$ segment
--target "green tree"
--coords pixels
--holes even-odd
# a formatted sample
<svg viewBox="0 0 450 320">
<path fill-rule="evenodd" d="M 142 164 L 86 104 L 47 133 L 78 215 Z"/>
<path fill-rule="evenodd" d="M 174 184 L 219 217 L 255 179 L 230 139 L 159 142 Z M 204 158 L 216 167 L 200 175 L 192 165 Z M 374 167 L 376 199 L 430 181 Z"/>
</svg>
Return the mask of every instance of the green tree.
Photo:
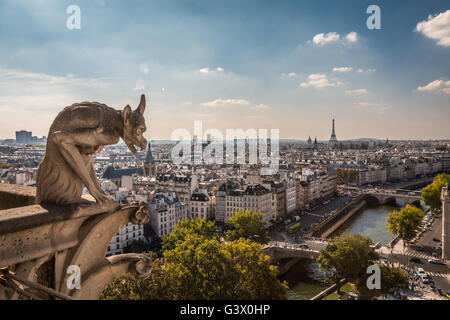
<svg viewBox="0 0 450 320">
<path fill-rule="evenodd" d="M 269 240 L 269 235 L 266 229 L 265 230 L 266 222 L 262 218 L 261 213 L 250 210 L 237 210 L 232 216 L 224 222 L 232 227 L 232 229 L 225 232 L 225 236 L 228 241 L 236 240 L 242 238 L 246 239 L 263 244 L 267 243 Z"/>
<path fill-rule="evenodd" d="M 333 239 L 322 251 L 317 260 L 319 263 L 319 268 L 329 274 L 329 280 L 330 280 L 338 285 L 338 294 L 340 288 L 339 281 L 344 278 L 351 282 L 356 282 L 366 277 L 366 273 L 368 266 L 372 264 L 372 261 L 378 259 L 378 255 L 371 246 L 373 244 L 370 238 L 359 235 L 344 234 Z"/>
<path fill-rule="evenodd" d="M 277 278 L 277 268 L 269 263 L 269 257 L 264 254 L 260 245 L 245 239 L 228 242 L 221 242 L 216 239 L 207 239 L 195 234 L 187 235 L 184 241 L 178 242 L 175 248 L 164 252 L 163 257 L 154 262 L 151 276 L 145 280 L 138 280 L 129 275 L 120 278 L 109 285 L 102 295 L 101 299 L 153 299 L 176 300 L 219 300 L 228 299 L 232 300 L 279 299 L 285 299 L 288 288 L 286 282 L 280 282 Z"/>
<path fill-rule="evenodd" d="M 162 237 L 161 238 L 163 251 L 168 250 L 174 249 L 178 242 L 184 241 L 187 235 L 191 234 L 195 234 L 203 237 L 207 239 L 211 239 L 219 237 L 216 231 L 217 227 L 214 221 L 209 221 L 204 218 L 200 219 L 188 219 L 182 220 L 175 225 L 171 233 Z"/>
<path fill-rule="evenodd" d="M 426 205 L 430 206 L 432 210 L 438 210 L 441 206 L 441 202 L 440 198 L 442 189 L 445 186 L 447 186 L 450 179 L 450 175 L 443 173 L 438 175 L 434 178 L 433 182 L 422 189 L 421 192 L 422 198 Z"/>
<path fill-rule="evenodd" d="M 424 212 L 420 209 L 411 205 L 407 205 L 399 210 L 395 210 L 389 213 L 387 220 L 387 230 L 391 233 L 398 236 L 406 242 L 410 240 L 415 237 L 417 230 L 421 223 L 424 217 Z"/>
<path fill-rule="evenodd" d="M 401 288 L 408 286 L 409 282 L 407 277 L 405 273 L 402 269 L 393 267 L 389 267 L 384 265 L 380 265 L 381 273 L 381 289 L 380 289 L 383 293 L 387 293 L 390 289 Z"/>
</svg>

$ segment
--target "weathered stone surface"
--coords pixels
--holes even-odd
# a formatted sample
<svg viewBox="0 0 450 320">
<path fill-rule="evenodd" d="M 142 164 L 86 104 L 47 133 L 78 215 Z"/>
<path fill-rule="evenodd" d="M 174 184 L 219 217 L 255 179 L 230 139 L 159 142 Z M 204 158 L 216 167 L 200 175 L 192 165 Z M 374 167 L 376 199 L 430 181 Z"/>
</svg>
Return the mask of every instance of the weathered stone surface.
<svg viewBox="0 0 450 320">
<path fill-rule="evenodd" d="M 19 207 L 19 206 L 30 205 L 35 203 L 36 188 L 31 187 L 12 184 L 8 184 L 0 183 L 0 210 Z"/>
<path fill-rule="evenodd" d="M 119 203 L 111 202 L 107 205 L 102 207 L 94 203 L 88 203 L 77 205 L 72 205 L 65 207 L 61 207 L 54 205 L 33 205 L 3 210 L 0 211 L 0 235 L 26 229 L 67 220 L 94 215 L 107 212 L 113 211 L 119 208 Z"/>
<path fill-rule="evenodd" d="M 88 300 L 97 299 L 109 283 L 128 272 L 132 273 L 138 278 L 144 279 L 151 274 L 152 260 L 148 255 L 131 253 L 132 254 L 122 254 L 107 258 L 100 264 L 96 265 L 84 278 L 81 284 L 83 290 L 73 290 L 70 294 L 76 299 Z"/>
<path fill-rule="evenodd" d="M 0 268 L 5 267 L 14 272 L 23 279 L 38 283 L 52 284 L 51 288 L 58 291 L 80 299 L 96 299 L 108 283 L 127 272 L 132 272 L 141 278 L 149 275 L 151 271 L 151 258 L 147 255 L 118 255 L 113 257 L 105 258 L 106 249 L 110 240 L 118 229 L 123 225 L 129 222 L 141 224 L 148 221 L 149 214 L 147 205 L 132 205 L 120 207 L 118 203 L 110 202 L 103 206 L 91 201 L 85 200 L 83 204 L 65 206 L 49 205 L 26 205 L 0 211 Z M 80 266 L 82 286 L 78 291 L 67 288 L 67 268 L 72 265 Z M 49 279 L 42 279 L 40 283 L 37 277 L 38 271 L 45 265 L 50 271 Z M 19 295 L 11 294 L 0 282 L 0 297 L 11 299 L 16 299 Z M 13 194 L 17 191 L 14 187 L 9 189 Z"/>
</svg>

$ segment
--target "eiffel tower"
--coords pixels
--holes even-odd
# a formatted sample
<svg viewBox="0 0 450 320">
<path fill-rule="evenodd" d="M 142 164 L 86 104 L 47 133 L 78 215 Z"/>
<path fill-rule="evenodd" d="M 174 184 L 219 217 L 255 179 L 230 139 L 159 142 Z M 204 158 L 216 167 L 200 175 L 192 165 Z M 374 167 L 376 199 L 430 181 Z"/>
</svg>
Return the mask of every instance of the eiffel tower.
<svg viewBox="0 0 450 320">
<path fill-rule="evenodd" d="M 335 132 L 335 120 L 333 117 L 332 124 L 332 131 L 331 135 L 330 140 L 329 142 L 333 143 L 337 142 L 337 140 Z"/>
</svg>

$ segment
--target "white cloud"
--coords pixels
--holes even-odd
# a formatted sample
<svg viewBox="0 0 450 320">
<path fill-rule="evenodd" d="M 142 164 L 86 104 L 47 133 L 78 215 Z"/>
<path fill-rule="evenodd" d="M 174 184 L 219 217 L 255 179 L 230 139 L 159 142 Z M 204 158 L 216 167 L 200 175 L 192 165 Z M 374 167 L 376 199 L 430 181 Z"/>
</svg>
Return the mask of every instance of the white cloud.
<svg viewBox="0 0 450 320">
<path fill-rule="evenodd" d="M 215 107 L 236 107 L 249 106 L 253 104 L 249 101 L 245 99 L 229 98 L 225 99 L 218 99 L 211 101 L 205 102 L 201 104 L 203 106 L 216 108 Z M 257 105 L 253 105 L 250 109 L 256 111 L 262 111 L 270 109 L 270 106 L 269 106 L 265 104 L 255 104 Z"/>
<path fill-rule="evenodd" d="M 431 82 L 424 86 L 420 86 L 416 89 L 419 91 L 432 92 L 437 93 L 441 93 L 450 94 L 450 81 L 440 80 L 435 80 Z"/>
<path fill-rule="evenodd" d="M 353 70 L 353 68 L 351 67 L 334 67 L 333 70 L 333 72 L 349 72 Z"/>
<path fill-rule="evenodd" d="M 358 41 L 358 35 L 357 33 L 352 31 L 353 32 L 351 32 L 345 37 L 345 41 L 346 40 L 349 42 L 353 43 Z"/>
<path fill-rule="evenodd" d="M 203 68 L 198 71 L 199 73 L 206 74 L 211 74 L 215 73 L 224 72 L 224 69 L 221 67 L 219 67 L 214 70 L 210 69 L 207 67 L 205 68 Z"/>
<path fill-rule="evenodd" d="M 323 33 L 317 34 L 313 37 L 312 42 L 317 45 L 321 45 L 321 46 L 334 42 L 342 42 L 340 43 L 348 42 L 353 43 L 358 41 L 358 35 L 357 33 L 353 31 L 346 35 L 346 37 L 341 41 L 340 35 L 336 32 L 330 32 L 326 34 Z M 308 40 L 307 43 L 311 43 L 311 40 Z"/>
<path fill-rule="evenodd" d="M 147 74 L 149 73 L 149 68 L 147 64 L 146 63 L 142 63 L 141 65 L 140 63 L 139 69 L 142 73 Z"/>
<path fill-rule="evenodd" d="M 376 69 L 372 68 L 370 70 L 370 68 L 366 70 L 364 70 L 361 68 L 359 68 L 358 71 L 358 73 L 369 72 L 369 73 L 376 72 Z"/>
<path fill-rule="evenodd" d="M 78 85 L 101 84 L 107 78 L 79 78 L 75 77 L 75 75 L 70 73 L 65 76 L 55 76 L 47 74 L 22 71 L 15 70 L 11 69 L 0 69 L 0 81 L 4 81 L 11 82 L 18 81 L 37 82 L 49 84 L 61 84 Z"/>
<path fill-rule="evenodd" d="M 252 104 L 248 101 L 244 99 L 241 99 L 229 98 L 227 99 L 218 99 L 211 101 L 202 103 L 203 106 L 210 107 L 216 107 L 235 106 L 244 106 Z"/>
<path fill-rule="evenodd" d="M 366 89 L 356 89 L 352 90 L 346 90 L 345 93 L 348 94 L 363 94 L 368 92 L 368 90 Z"/>
<path fill-rule="evenodd" d="M 252 107 L 252 109 L 257 110 L 266 110 L 270 108 L 268 105 L 262 104 L 257 104 L 259 105 L 254 105 L 256 106 Z"/>
<path fill-rule="evenodd" d="M 428 16 L 428 20 L 419 22 L 416 27 L 415 31 L 419 32 L 423 34 L 427 37 L 437 41 L 437 44 L 443 46 L 450 46 L 450 9 L 446 11 L 433 16 L 431 15 Z"/>
<path fill-rule="evenodd" d="M 246 119 L 250 120 L 259 121 L 270 120 L 271 118 L 267 116 L 261 115 L 249 115 L 245 117 Z"/>
<path fill-rule="evenodd" d="M 11 69 L 0 69 L 0 86 L 3 90 L 0 100 L 0 110 L 4 110 L 9 108 L 17 110 L 47 110 L 52 110 L 57 107 L 62 107 L 77 101 L 83 96 L 86 102 L 86 98 L 92 96 L 92 92 L 104 92 L 103 90 L 110 91 L 112 83 L 109 78 L 80 78 L 73 74 L 68 74 L 65 76 L 56 76 L 48 74 L 23 71 Z"/>
<path fill-rule="evenodd" d="M 317 34 L 313 37 L 313 41 L 314 43 L 319 45 L 323 45 L 340 40 L 340 36 L 338 33 L 334 32 L 330 32 L 326 34 L 323 33 Z"/>
<path fill-rule="evenodd" d="M 377 103 L 361 102 L 354 102 L 353 105 L 358 108 L 360 109 L 364 109 L 375 112 L 380 115 L 382 115 L 386 113 L 386 111 L 390 110 L 392 108 L 389 106 Z"/>
<path fill-rule="evenodd" d="M 297 76 L 298 75 L 294 72 L 289 72 L 291 73 L 282 73 L 281 76 L 284 77 L 292 78 Z"/>
<path fill-rule="evenodd" d="M 300 83 L 300 87 L 306 88 L 307 87 L 321 88 L 332 87 L 336 86 L 341 84 L 341 82 L 333 82 L 329 80 L 325 74 L 312 74 L 308 76 L 308 81 Z"/>
</svg>

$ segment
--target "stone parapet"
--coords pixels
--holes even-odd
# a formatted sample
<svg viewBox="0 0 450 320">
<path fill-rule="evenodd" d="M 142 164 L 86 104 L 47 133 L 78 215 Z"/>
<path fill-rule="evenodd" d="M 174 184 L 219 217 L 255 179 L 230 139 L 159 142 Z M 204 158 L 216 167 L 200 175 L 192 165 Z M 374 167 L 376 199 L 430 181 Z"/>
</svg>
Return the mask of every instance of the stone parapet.
<svg viewBox="0 0 450 320">
<path fill-rule="evenodd" d="M 34 188 L 0 184 L 0 208 L 7 208 L 0 211 L 0 272 L 5 276 L 0 278 L 0 299 L 18 299 L 19 293 L 30 293 L 29 297 L 53 298 L 46 293 L 38 292 L 29 286 L 29 282 L 47 286 L 50 289 L 72 298 L 87 299 L 97 299 L 108 283 L 127 272 L 132 272 L 142 278 L 148 276 L 151 270 L 151 257 L 143 254 L 125 254 L 106 258 L 105 253 L 110 240 L 121 226 L 129 223 L 142 224 L 148 221 L 148 206 L 144 205 L 121 206 L 113 201 L 108 202 L 101 206 L 84 198 L 84 202 L 76 205 L 64 206 L 33 204 L 35 192 Z M 77 289 L 67 284 L 67 280 L 72 273 L 74 267 L 80 270 L 81 288 Z M 10 279 L 2 284 L 2 278 Z M 22 283 L 16 279 L 26 280 Z M 11 287 L 16 289 L 11 291 Z"/>
</svg>

